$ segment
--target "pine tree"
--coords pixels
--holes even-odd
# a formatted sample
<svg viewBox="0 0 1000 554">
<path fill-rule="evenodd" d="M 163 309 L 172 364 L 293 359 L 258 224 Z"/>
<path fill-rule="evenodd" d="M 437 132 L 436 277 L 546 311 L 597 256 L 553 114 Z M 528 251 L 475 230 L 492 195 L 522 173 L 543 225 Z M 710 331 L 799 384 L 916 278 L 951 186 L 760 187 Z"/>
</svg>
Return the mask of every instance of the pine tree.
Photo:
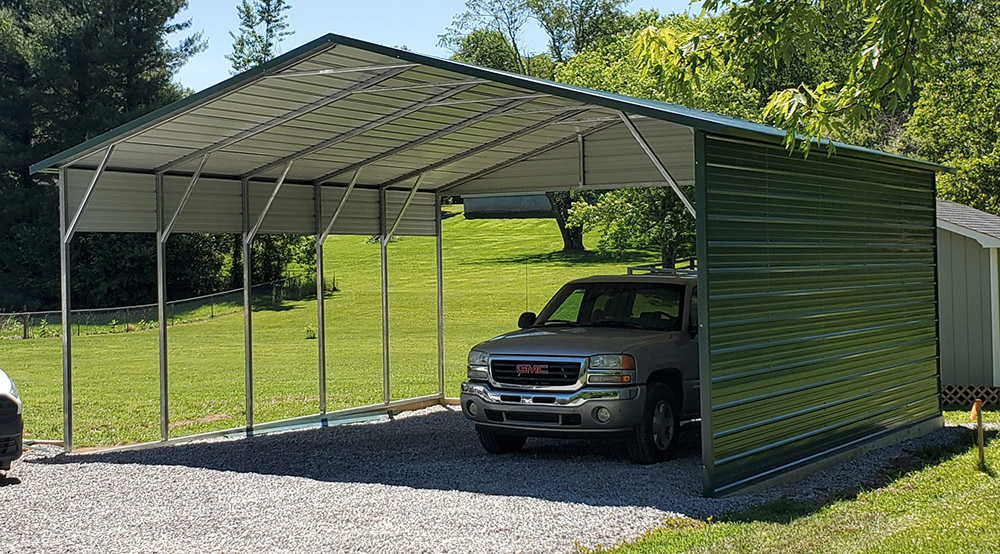
<svg viewBox="0 0 1000 554">
<path fill-rule="evenodd" d="M 233 51 L 225 57 L 232 63 L 232 73 L 238 73 L 259 65 L 275 57 L 279 52 L 279 45 L 287 37 L 295 33 L 288 29 L 287 16 L 285 12 L 292 7 L 283 0 L 242 0 L 237 8 L 240 24 L 238 33 L 230 32 L 233 42 Z"/>
</svg>

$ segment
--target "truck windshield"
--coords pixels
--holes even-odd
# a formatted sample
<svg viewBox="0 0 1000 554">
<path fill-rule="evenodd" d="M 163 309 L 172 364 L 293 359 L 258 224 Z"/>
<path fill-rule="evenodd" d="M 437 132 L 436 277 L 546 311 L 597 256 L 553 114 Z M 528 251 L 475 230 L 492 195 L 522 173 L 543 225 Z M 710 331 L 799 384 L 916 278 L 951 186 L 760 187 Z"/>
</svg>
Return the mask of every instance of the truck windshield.
<svg viewBox="0 0 1000 554">
<path fill-rule="evenodd" d="M 590 327 L 612 327 L 667 331 L 679 330 L 681 326 L 681 305 L 684 294 L 684 285 L 661 283 L 586 283 L 568 285 L 562 288 L 544 308 L 533 326 L 547 326 L 560 325 Z"/>
</svg>

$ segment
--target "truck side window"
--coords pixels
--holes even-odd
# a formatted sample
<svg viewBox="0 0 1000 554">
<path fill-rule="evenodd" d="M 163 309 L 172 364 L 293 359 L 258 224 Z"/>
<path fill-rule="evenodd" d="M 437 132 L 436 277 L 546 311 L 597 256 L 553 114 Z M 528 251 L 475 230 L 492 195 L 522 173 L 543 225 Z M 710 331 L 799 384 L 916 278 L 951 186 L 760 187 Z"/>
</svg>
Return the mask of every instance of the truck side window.
<svg viewBox="0 0 1000 554">
<path fill-rule="evenodd" d="M 580 310 L 585 294 L 585 289 L 576 289 L 569 295 L 551 315 L 548 319 L 575 322 L 579 321 Z"/>
</svg>

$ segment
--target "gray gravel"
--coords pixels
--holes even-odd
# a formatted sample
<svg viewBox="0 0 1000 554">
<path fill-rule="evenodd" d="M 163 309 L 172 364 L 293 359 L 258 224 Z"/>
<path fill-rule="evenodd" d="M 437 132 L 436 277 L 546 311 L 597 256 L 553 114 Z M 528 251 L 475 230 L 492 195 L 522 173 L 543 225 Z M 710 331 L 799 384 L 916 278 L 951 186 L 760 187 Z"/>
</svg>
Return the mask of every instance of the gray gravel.
<svg viewBox="0 0 1000 554">
<path fill-rule="evenodd" d="M 331 552 L 573 552 L 577 546 L 607 545 L 637 536 L 671 516 L 706 517 L 763 503 L 784 495 L 802 499 L 822 498 L 861 485 L 877 485 L 882 476 L 915 449 L 952 442 L 966 429 L 948 428 L 899 446 L 873 451 L 791 485 L 721 500 L 700 497 L 701 471 L 697 432 L 687 432 L 678 460 L 653 466 L 630 464 L 619 446 L 590 441 L 530 440 L 522 453 L 497 457 L 482 452 L 469 425 L 455 409 L 437 407 L 398 416 L 395 420 L 271 434 L 247 439 L 214 440 L 140 451 L 63 455 L 54 447 L 33 447 L 0 484 L 0 552 Z"/>
</svg>

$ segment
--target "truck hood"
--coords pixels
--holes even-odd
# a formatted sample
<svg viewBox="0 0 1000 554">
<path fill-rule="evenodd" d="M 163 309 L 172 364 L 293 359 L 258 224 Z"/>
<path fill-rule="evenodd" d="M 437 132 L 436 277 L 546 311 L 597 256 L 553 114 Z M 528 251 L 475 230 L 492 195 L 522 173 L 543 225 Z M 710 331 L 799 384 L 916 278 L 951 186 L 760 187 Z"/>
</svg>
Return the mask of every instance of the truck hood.
<svg viewBox="0 0 1000 554">
<path fill-rule="evenodd" d="M 597 354 L 627 353 L 632 349 L 654 342 L 668 343 L 676 338 L 678 332 L 673 332 L 601 327 L 591 327 L 551 326 L 524 329 L 505 334 L 483 342 L 472 348 L 495 355 L 538 355 L 561 356 L 589 356 Z"/>
</svg>

